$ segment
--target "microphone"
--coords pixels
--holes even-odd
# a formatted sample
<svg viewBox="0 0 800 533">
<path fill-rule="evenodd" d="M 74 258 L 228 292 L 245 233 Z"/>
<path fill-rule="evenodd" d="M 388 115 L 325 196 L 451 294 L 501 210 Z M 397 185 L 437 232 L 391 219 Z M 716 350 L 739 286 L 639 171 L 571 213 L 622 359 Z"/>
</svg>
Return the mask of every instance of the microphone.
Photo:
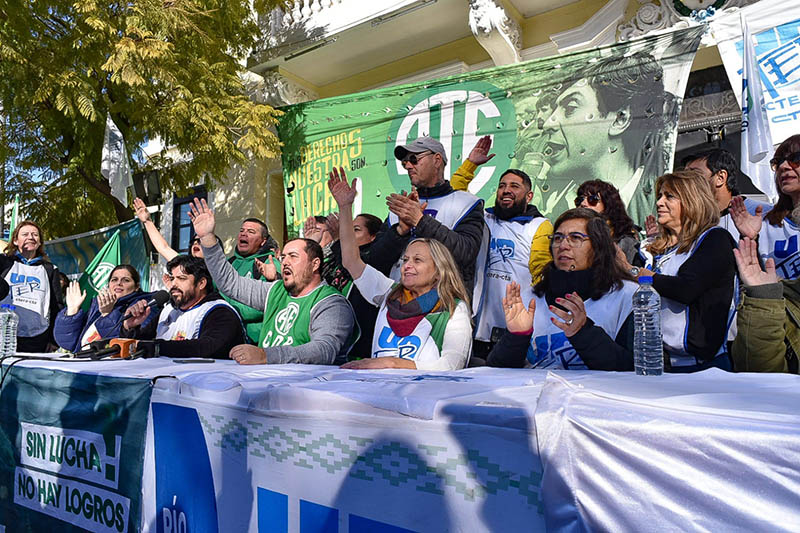
<svg viewBox="0 0 800 533">
<path fill-rule="evenodd" d="M 161 306 L 168 302 L 170 298 L 170 294 L 165 290 L 161 290 L 152 294 L 152 297 L 148 300 L 146 304 L 147 308 L 151 308 Z M 119 322 L 121 323 L 128 319 L 132 318 L 132 313 L 126 313 Z"/>
</svg>

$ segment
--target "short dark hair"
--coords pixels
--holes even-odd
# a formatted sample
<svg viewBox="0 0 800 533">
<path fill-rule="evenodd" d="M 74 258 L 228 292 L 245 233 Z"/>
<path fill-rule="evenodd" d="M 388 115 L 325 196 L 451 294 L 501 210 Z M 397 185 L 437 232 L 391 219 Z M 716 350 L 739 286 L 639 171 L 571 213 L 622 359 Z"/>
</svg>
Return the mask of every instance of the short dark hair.
<svg viewBox="0 0 800 533">
<path fill-rule="evenodd" d="M 315 258 L 320 260 L 320 266 L 319 270 L 321 273 L 322 264 L 324 261 L 324 253 L 319 243 L 311 239 L 303 238 L 296 238 L 289 241 L 286 243 L 296 240 L 303 241 L 305 244 L 305 251 L 308 256 L 310 261 L 313 261 Z"/>
<path fill-rule="evenodd" d="M 327 217 L 326 217 L 322 215 L 315 215 L 314 218 L 316 221 L 316 222 L 324 224 L 327 222 Z"/>
<path fill-rule="evenodd" d="M 641 123 L 636 130 L 657 132 L 665 128 L 665 104 L 671 96 L 664 88 L 662 67 L 651 54 L 645 51 L 639 51 L 634 53 L 604 58 L 589 66 L 583 74 L 597 95 L 599 110 L 603 113 L 614 112 L 629 106 L 632 118 Z M 642 148 L 643 139 L 640 133 L 633 134 L 633 130 L 629 129 L 631 134 L 623 136 L 623 148 L 632 162 L 635 156 Z M 651 150 L 663 148 L 651 146 Z"/>
<path fill-rule="evenodd" d="M 121 269 L 127 270 L 138 289 L 140 285 L 140 277 L 139 273 L 136 268 L 129 264 L 120 264 L 113 269 L 110 274 L 109 279 L 112 277 L 117 270 L 123 270 Z"/>
<path fill-rule="evenodd" d="M 685 168 L 690 163 L 696 161 L 703 161 L 712 174 L 716 174 L 722 170 L 727 171 L 727 176 L 726 185 L 729 191 L 735 196 L 739 195 L 737 180 L 737 176 L 739 169 L 739 165 L 735 157 L 730 151 L 720 148 L 712 148 L 688 155 L 681 160 L 681 167 Z"/>
<path fill-rule="evenodd" d="M 261 228 L 262 238 L 267 239 L 269 238 L 269 233 L 267 225 L 261 220 L 257 218 L 251 217 L 243 220 L 242 223 L 243 224 L 246 222 L 252 222 L 258 224 Z"/>
<path fill-rule="evenodd" d="M 370 235 L 373 236 L 377 235 L 380 230 L 382 226 L 383 222 L 380 218 L 374 215 L 367 213 L 361 213 L 356 217 L 361 217 L 365 219 L 365 228 Z"/>
<path fill-rule="evenodd" d="M 532 189 L 532 182 L 528 174 L 523 171 L 519 169 L 509 168 L 500 175 L 500 180 L 507 174 L 511 174 L 516 176 L 522 179 L 523 183 L 526 185 L 529 190 Z"/>
<path fill-rule="evenodd" d="M 593 259 L 591 267 L 593 271 L 591 299 L 597 300 L 611 290 L 621 288 L 624 280 L 633 280 L 633 276 L 619 264 L 616 257 L 617 249 L 611 235 L 610 229 L 603 216 L 590 209 L 580 207 L 567 210 L 559 216 L 554 224 L 554 232 L 565 222 L 574 219 L 581 219 L 586 220 L 588 237 L 592 247 Z M 549 286 L 552 273 L 556 268 L 552 258 L 552 247 L 550 247 L 551 260 L 545 267 L 542 273 L 542 278 L 534 287 L 534 292 L 539 296 L 543 296 Z"/>
<path fill-rule="evenodd" d="M 204 259 L 182 254 L 176 256 L 167 263 L 167 272 L 171 273 L 174 268 L 180 267 L 185 274 L 194 276 L 195 280 L 195 285 L 197 285 L 201 279 L 206 279 L 206 291 L 210 293 L 213 289 L 211 274 L 206 266 Z"/>
</svg>

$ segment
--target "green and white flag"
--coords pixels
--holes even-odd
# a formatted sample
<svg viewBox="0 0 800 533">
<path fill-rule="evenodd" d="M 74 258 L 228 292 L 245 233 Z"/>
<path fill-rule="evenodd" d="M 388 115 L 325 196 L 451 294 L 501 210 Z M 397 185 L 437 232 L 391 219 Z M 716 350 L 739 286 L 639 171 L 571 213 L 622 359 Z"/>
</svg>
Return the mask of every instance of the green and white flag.
<svg viewBox="0 0 800 533">
<path fill-rule="evenodd" d="M 82 306 L 87 311 L 91 301 L 97 294 L 101 290 L 107 286 L 111 273 L 115 267 L 121 263 L 120 256 L 120 232 L 118 229 L 101 249 L 86 269 L 79 280 L 80 287 L 86 291 L 86 298 Z"/>
<path fill-rule="evenodd" d="M 11 219 L 9 230 L 9 235 L 11 235 L 15 229 L 18 222 L 19 212 L 19 194 L 16 194 L 12 210 Z"/>
</svg>

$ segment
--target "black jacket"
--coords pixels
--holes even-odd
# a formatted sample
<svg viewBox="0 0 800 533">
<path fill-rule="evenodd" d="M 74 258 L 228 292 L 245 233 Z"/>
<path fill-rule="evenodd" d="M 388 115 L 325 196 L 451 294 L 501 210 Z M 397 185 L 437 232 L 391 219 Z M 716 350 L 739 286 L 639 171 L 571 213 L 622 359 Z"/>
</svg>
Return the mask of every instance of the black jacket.
<svg viewBox="0 0 800 533">
<path fill-rule="evenodd" d="M 242 322 L 236 311 L 226 306 L 218 306 L 207 313 L 197 339 L 185 340 L 154 340 L 152 344 L 148 343 L 141 343 L 140 347 L 148 351 L 150 356 L 185 357 L 193 357 L 223 359 L 227 358 L 230 351 L 235 345 L 246 344 Z M 151 321 L 146 329 L 136 328 L 129 330 L 122 329 L 121 336 L 130 338 L 151 340 L 155 339 L 158 320 Z M 218 292 L 213 292 L 200 301 L 197 305 L 210 301 L 222 299 Z M 161 312 L 154 309 L 150 312 Z"/>
<path fill-rule="evenodd" d="M 45 352 L 48 343 L 56 344 L 53 337 L 53 326 L 60 309 L 64 307 L 64 299 L 58 275 L 58 268 L 48 260 L 43 258 L 41 265 L 45 268 L 49 280 L 51 297 L 49 303 L 50 309 L 49 318 L 50 324 L 48 329 L 39 336 L 28 338 L 18 337 L 17 350 L 23 352 Z M 11 256 L 0 253 L 0 278 L 3 278 L 4 283 L 0 285 L 0 293 L 5 292 L 1 299 L 8 295 L 9 288 L 5 278 L 15 262 L 23 262 L 17 255 Z"/>
<path fill-rule="evenodd" d="M 372 246 L 368 263 L 386 275 L 390 272 L 392 267 L 402 255 L 408 243 L 414 238 L 429 238 L 437 240 L 446 246 L 452 254 L 458 267 L 468 293 L 471 293 L 474 285 L 476 261 L 481 245 L 485 223 L 483 213 L 483 203 L 481 200 L 459 222 L 454 229 L 450 229 L 429 215 L 425 214 L 411 233 L 402 236 L 397 233 L 397 224 L 389 226 L 388 219 L 384 223 L 382 230 Z M 449 182 L 445 181 L 431 188 L 421 188 L 417 189 L 421 202 L 449 194 L 454 191 Z"/>
</svg>

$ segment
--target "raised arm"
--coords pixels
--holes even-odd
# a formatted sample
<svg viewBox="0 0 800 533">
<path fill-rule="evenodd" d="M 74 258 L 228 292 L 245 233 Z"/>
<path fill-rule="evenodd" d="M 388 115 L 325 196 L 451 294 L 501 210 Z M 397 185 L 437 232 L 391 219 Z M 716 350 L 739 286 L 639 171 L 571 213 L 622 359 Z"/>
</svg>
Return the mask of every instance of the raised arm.
<svg viewBox="0 0 800 533">
<path fill-rule="evenodd" d="M 149 238 L 156 251 L 168 261 L 169 261 L 178 255 L 178 252 L 171 248 L 152 221 L 149 213 L 147 207 L 139 197 L 134 199 L 134 207 L 136 215 L 144 227 Z"/>
<path fill-rule="evenodd" d="M 356 195 L 356 179 L 349 185 L 344 168 L 339 167 L 338 171 L 335 167 L 329 176 L 328 186 L 339 207 L 339 235 L 342 257 L 342 264 L 354 279 L 360 278 L 366 265 L 361 258 L 355 238 L 353 223 L 352 205 Z"/>
<path fill-rule="evenodd" d="M 205 200 L 196 198 L 191 206 L 190 215 L 194 228 L 202 246 L 206 265 L 219 292 L 239 302 L 256 309 L 263 309 L 272 282 L 268 282 L 240 276 L 226 259 L 214 233 L 215 225 L 215 216 Z"/>
</svg>

